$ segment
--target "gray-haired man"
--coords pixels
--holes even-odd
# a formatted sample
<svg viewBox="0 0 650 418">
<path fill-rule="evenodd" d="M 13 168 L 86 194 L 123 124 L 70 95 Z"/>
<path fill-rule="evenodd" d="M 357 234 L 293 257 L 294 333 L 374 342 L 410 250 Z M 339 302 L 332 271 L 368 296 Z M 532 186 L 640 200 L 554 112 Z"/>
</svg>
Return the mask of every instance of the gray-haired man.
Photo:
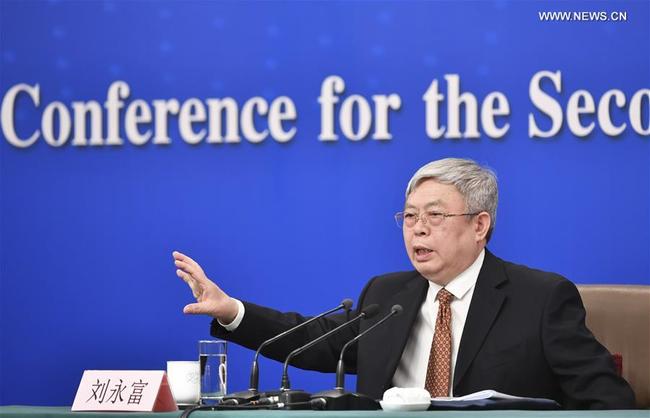
<svg viewBox="0 0 650 418">
<path fill-rule="evenodd" d="M 404 211 L 395 215 L 402 228 L 406 250 L 415 270 L 378 276 L 369 281 L 359 297 L 358 308 L 378 303 L 386 312 L 396 303 L 404 307 L 403 314 L 358 343 L 346 359 L 351 372 L 357 372 L 357 391 L 378 398 L 391 386 L 425 388 L 434 396 L 458 396 L 486 389 L 522 396 L 550 398 L 571 409 L 596 408 L 628 409 L 634 407 L 634 395 L 628 384 L 616 374 L 611 356 L 584 325 L 585 312 L 576 287 L 561 276 L 506 262 L 493 255 L 485 248 L 495 226 L 498 192 L 496 177 L 492 171 L 470 160 L 449 158 L 429 163 L 418 170 L 407 185 Z M 254 349 L 265 340 L 305 320 L 298 314 L 284 313 L 231 298 L 208 279 L 198 264 L 185 255 L 174 251 L 177 274 L 191 286 L 198 302 L 185 306 L 184 313 L 213 316 L 212 334 Z M 341 346 L 375 322 L 371 319 L 300 355 L 292 364 L 306 369 L 334 371 Z M 345 315 L 331 315 L 288 340 L 270 345 L 262 354 L 282 361 L 290 351 L 343 322 Z"/>
</svg>

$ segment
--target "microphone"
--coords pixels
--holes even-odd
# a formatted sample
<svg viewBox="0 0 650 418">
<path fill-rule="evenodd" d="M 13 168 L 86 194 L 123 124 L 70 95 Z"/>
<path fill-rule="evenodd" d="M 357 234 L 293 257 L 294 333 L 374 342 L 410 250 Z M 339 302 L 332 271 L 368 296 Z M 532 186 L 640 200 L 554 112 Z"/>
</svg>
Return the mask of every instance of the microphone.
<svg viewBox="0 0 650 418">
<path fill-rule="evenodd" d="M 345 392 L 344 388 L 345 376 L 344 355 L 347 348 L 394 316 L 398 316 L 402 313 L 403 309 L 401 305 L 397 304 L 392 306 L 390 312 L 377 322 L 344 345 L 341 351 L 337 365 L 336 372 L 336 384 L 334 389 L 317 393 L 310 398 L 315 399 L 319 398 L 325 401 L 323 409 L 332 410 L 375 410 L 379 408 L 375 400 L 362 394 Z"/>
<path fill-rule="evenodd" d="M 341 351 L 336 371 L 336 384 L 335 389 L 343 390 L 344 388 L 345 373 L 344 362 L 344 354 L 348 347 L 356 342 L 364 336 L 369 333 L 392 317 L 400 315 L 403 310 L 402 306 L 398 304 L 392 306 L 390 312 L 380 320 L 345 344 Z"/>
<path fill-rule="evenodd" d="M 364 308 L 359 315 L 302 346 L 292 351 L 287 357 L 284 362 L 281 386 L 281 392 L 279 398 L 279 402 L 286 404 L 302 403 L 310 400 L 310 394 L 300 390 L 291 390 L 288 374 L 288 366 L 289 362 L 292 358 L 331 336 L 342 329 L 350 326 L 362 319 L 367 319 L 373 317 L 377 313 L 379 309 L 377 304 L 373 304 Z"/>
<path fill-rule="evenodd" d="M 352 299 L 344 299 L 339 305 L 310 319 L 275 336 L 266 340 L 260 345 L 255 353 L 250 375 L 250 385 L 248 390 L 237 392 L 224 397 L 222 401 L 229 401 L 235 404 L 256 400 L 260 397 L 259 388 L 259 369 L 258 358 L 261 351 L 264 347 L 298 330 L 323 317 L 342 309 L 348 313 L 353 305 Z"/>
</svg>

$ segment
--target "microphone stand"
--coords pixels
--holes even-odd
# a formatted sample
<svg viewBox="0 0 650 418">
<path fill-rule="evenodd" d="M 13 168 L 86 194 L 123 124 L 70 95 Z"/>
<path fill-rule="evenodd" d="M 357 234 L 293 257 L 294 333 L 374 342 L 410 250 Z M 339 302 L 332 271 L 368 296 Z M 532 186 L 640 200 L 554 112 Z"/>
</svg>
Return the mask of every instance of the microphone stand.
<svg viewBox="0 0 650 418">
<path fill-rule="evenodd" d="M 394 305 L 389 313 L 380 320 L 348 342 L 342 348 L 336 369 L 336 384 L 334 389 L 319 392 L 311 396 L 311 399 L 322 399 L 325 401 L 322 409 L 329 410 L 374 410 L 381 409 L 377 401 L 366 395 L 358 393 L 345 391 L 344 387 L 345 383 L 345 377 L 344 354 L 348 347 L 356 342 L 361 338 L 391 318 L 400 314 L 403 309 L 401 305 Z"/>
<path fill-rule="evenodd" d="M 374 304 L 364 309 L 359 315 L 304 345 L 292 351 L 287 357 L 284 362 L 281 386 L 281 391 L 278 398 L 279 402 L 286 404 L 288 409 L 309 409 L 310 405 L 306 405 L 312 398 L 311 394 L 302 390 L 291 390 L 288 373 L 288 366 L 289 362 L 292 358 L 329 337 L 340 330 L 349 326 L 362 319 L 374 316 L 378 310 L 378 305 Z M 291 404 L 300 404 L 292 408 Z"/>
<path fill-rule="evenodd" d="M 308 320 L 265 341 L 261 344 L 255 353 L 251 370 L 249 383 L 250 385 L 248 390 L 241 391 L 230 394 L 224 397 L 222 402 L 232 405 L 238 405 L 242 403 L 248 403 L 259 400 L 260 397 L 267 394 L 259 392 L 259 369 L 258 358 L 262 349 L 266 346 L 296 331 L 325 316 L 333 313 L 341 309 L 349 312 L 353 304 L 352 300 L 348 299 L 344 299 L 338 306 L 309 319 Z"/>
</svg>

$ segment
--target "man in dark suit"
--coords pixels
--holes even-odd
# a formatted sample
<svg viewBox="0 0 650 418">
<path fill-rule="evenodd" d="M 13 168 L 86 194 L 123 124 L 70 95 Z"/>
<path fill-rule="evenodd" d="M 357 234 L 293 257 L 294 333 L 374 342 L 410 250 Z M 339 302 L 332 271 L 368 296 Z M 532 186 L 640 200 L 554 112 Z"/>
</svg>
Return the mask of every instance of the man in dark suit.
<svg viewBox="0 0 650 418">
<path fill-rule="evenodd" d="M 485 247 L 494 229 L 498 196 L 496 177 L 490 170 L 469 160 L 445 159 L 427 164 L 415 173 L 407 187 L 405 209 L 395 216 L 402 229 L 407 253 L 416 271 L 377 276 L 367 284 L 359 299 L 359 309 L 377 303 L 386 313 L 395 303 L 404 306 L 403 314 L 358 343 L 345 360 L 350 372 L 357 373 L 357 390 L 378 399 L 390 386 L 426 388 L 433 396 L 459 396 L 485 389 L 521 396 L 551 398 L 570 409 L 602 408 L 625 409 L 634 407 L 634 396 L 628 384 L 616 374 L 611 356 L 585 326 L 582 302 L 574 285 L 560 276 L 505 262 L 490 253 Z M 197 302 L 186 306 L 183 312 L 213 316 L 212 334 L 254 349 L 263 341 L 305 320 L 300 314 L 279 312 L 231 298 L 206 277 L 199 265 L 186 255 L 174 251 L 177 274 L 191 286 Z M 378 320 L 382 313 L 373 320 L 363 321 L 297 357 L 292 364 L 298 367 L 333 372 L 342 345 Z M 332 315 L 283 340 L 269 346 L 262 354 L 282 361 L 291 350 L 343 323 L 345 315 Z"/>
</svg>

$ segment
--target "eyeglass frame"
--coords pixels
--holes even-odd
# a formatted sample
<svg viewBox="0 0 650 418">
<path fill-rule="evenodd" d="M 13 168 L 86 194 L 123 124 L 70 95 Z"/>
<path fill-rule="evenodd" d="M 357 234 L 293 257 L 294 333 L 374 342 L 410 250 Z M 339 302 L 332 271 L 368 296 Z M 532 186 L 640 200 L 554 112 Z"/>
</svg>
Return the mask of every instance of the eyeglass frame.
<svg viewBox="0 0 650 418">
<path fill-rule="evenodd" d="M 394 216 L 396 223 L 399 228 L 412 228 L 417 225 L 418 221 L 422 221 L 423 225 L 429 224 L 432 226 L 438 226 L 442 224 L 446 218 L 464 216 L 474 216 L 478 215 L 483 212 L 453 214 L 441 212 L 426 211 L 421 214 L 410 214 L 415 217 L 415 221 L 412 226 L 408 226 L 405 221 L 405 211 L 400 211 L 402 212 L 397 212 Z M 440 222 L 436 224 L 429 220 L 429 216 L 440 218 Z M 401 226 L 400 223 L 400 218 L 401 220 Z"/>
</svg>

